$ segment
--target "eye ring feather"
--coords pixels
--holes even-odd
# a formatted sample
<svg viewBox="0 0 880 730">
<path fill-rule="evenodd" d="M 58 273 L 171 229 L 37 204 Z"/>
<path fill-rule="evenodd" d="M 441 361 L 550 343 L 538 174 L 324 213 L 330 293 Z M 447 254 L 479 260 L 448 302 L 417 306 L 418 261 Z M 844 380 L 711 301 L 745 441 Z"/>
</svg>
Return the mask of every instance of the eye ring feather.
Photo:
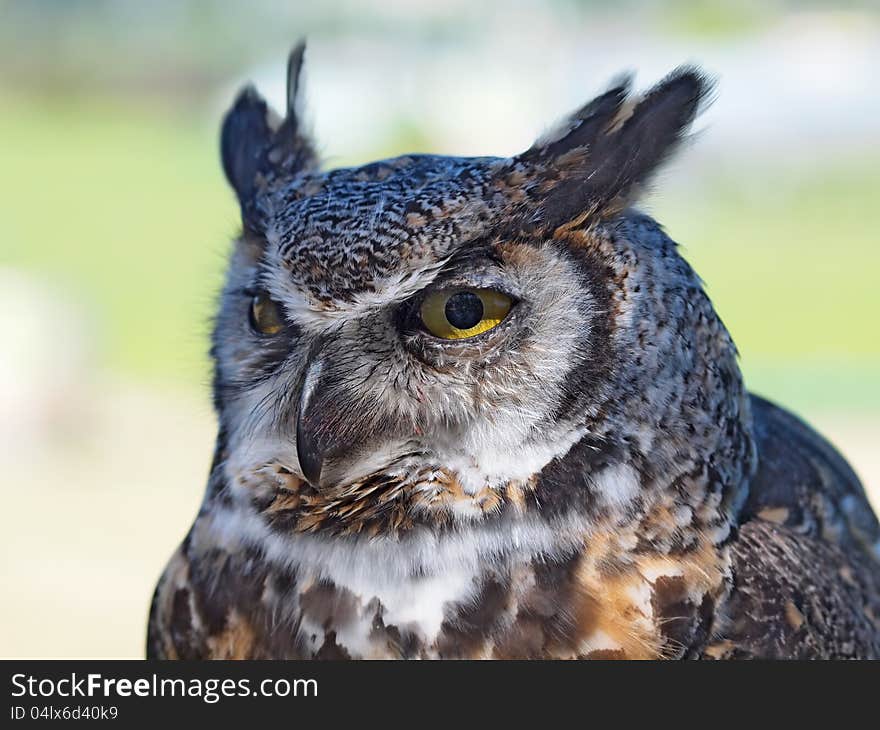
<svg viewBox="0 0 880 730">
<path fill-rule="evenodd" d="M 486 332 L 498 326 L 508 315 L 514 303 L 511 297 L 497 290 L 477 288 L 457 288 L 440 290 L 432 292 L 423 299 L 418 311 L 422 328 L 435 337 L 446 340 L 465 340 Z"/>
<path fill-rule="evenodd" d="M 279 333 L 285 327 L 280 307 L 263 289 L 252 294 L 249 309 L 249 322 L 253 331 L 261 335 L 271 336 Z"/>
</svg>

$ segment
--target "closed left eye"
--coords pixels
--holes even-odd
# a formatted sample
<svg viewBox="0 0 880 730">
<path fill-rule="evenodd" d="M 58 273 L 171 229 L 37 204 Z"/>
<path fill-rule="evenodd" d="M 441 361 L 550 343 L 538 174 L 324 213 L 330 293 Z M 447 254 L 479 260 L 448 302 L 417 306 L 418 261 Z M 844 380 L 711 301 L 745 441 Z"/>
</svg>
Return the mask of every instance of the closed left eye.
<svg viewBox="0 0 880 730">
<path fill-rule="evenodd" d="M 473 288 L 461 288 L 435 291 L 424 298 L 419 310 L 422 325 L 427 332 L 439 338 L 449 340 L 457 340 L 470 338 L 494 328 L 504 320 L 513 306 L 513 300 L 507 295 L 497 290 Z"/>
</svg>

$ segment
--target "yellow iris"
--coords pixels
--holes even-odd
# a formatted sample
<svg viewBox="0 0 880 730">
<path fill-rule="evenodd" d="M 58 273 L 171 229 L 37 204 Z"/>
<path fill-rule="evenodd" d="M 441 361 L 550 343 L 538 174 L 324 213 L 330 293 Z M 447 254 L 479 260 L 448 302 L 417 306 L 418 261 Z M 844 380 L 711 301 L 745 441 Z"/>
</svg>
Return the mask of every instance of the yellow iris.
<svg viewBox="0 0 880 730">
<path fill-rule="evenodd" d="M 488 289 L 439 290 L 428 295 L 421 304 L 420 313 L 423 324 L 430 333 L 437 337 L 450 340 L 470 338 L 496 327 L 508 314 L 513 304 L 511 298 L 500 292 Z"/>
<path fill-rule="evenodd" d="M 263 334 L 272 335 L 276 334 L 282 330 L 284 325 L 282 316 L 278 304 L 271 299 L 265 292 L 259 292 L 252 298 L 250 315 L 251 325 L 258 331 Z"/>
</svg>

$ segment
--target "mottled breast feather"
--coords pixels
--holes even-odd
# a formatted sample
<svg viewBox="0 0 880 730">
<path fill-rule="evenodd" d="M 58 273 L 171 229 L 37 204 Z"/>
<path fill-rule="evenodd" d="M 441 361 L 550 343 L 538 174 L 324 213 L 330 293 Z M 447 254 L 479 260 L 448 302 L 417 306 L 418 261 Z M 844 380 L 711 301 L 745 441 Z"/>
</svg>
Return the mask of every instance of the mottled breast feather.
<svg viewBox="0 0 880 730">
<path fill-rule="evenodd" d="M 254 549 L 233 550 L 200 539 L 197 527 L 175 554 L 157 588 L 152 607 L 147 652 L 152 658 L 353 658 L 347 633 L 360 626 L 370 656 L 392 658 L 644 658 L 670 656 L 698 658 L 880 658 L 880 585 L 876 547 L 879 528 L 856 477 L 832 446 L 794 416 L 762 399 L 752 397 L 759 458 L 751 494 L 740 515 L 740 525 L 726 545 L 731 559 L 726 580 L 693 595 L 695 579 L 719 568 L 711 550 L 662 556 L 635 552 L 635 574 L 620 560 L 628 529 L 644 530 L 644 525 L 593 536 L 591 546 L 550 557 L 507 563 L 488 560 L 467 599 L 446 605 L 436 638 L 428 644 L 409 625 L 392 620 L 379 597 L 365 604 L 347 588 L 269 562 Z M 660 629 L 655 635 L 637 621 L 638 608 L 633 601 L 634 575 L 651 576 L 650 604 Z M 623 648 L 588 647 L 587 636 L 627 637 Z M 223 503 L 222 489 L 214 493 L 215 504 Z M 668 577 L 651 575 L 654 570 L 670 572 Z"/>
</svg>

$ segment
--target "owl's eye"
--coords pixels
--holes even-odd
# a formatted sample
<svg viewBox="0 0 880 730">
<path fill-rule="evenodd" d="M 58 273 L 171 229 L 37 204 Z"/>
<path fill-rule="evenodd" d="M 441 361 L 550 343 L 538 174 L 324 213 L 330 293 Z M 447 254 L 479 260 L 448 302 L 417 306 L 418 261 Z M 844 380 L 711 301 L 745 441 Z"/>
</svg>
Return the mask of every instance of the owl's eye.
<svg viewBox="0 0 880 730">
<path fill-rule="evenodd" d="M 252 297 L 249 316 L 251 327 L 260 334 L 273 335 L 281 331 L 284 326 L 279 305 L 271 299 L 265 291 L 260 291 Z"/>
<path fill-rule="evenodd" d="M 452 340 L 472 337 L 496 327 L 508 315 L 513 303 L 511 298 L 500 292 L 488 289 L 466 289 L 462 290 L 442 290 L 431 293 L 423 301 L 420 308 L 421 320 L 428 332 L 437 337 Z"/>
</svg>

